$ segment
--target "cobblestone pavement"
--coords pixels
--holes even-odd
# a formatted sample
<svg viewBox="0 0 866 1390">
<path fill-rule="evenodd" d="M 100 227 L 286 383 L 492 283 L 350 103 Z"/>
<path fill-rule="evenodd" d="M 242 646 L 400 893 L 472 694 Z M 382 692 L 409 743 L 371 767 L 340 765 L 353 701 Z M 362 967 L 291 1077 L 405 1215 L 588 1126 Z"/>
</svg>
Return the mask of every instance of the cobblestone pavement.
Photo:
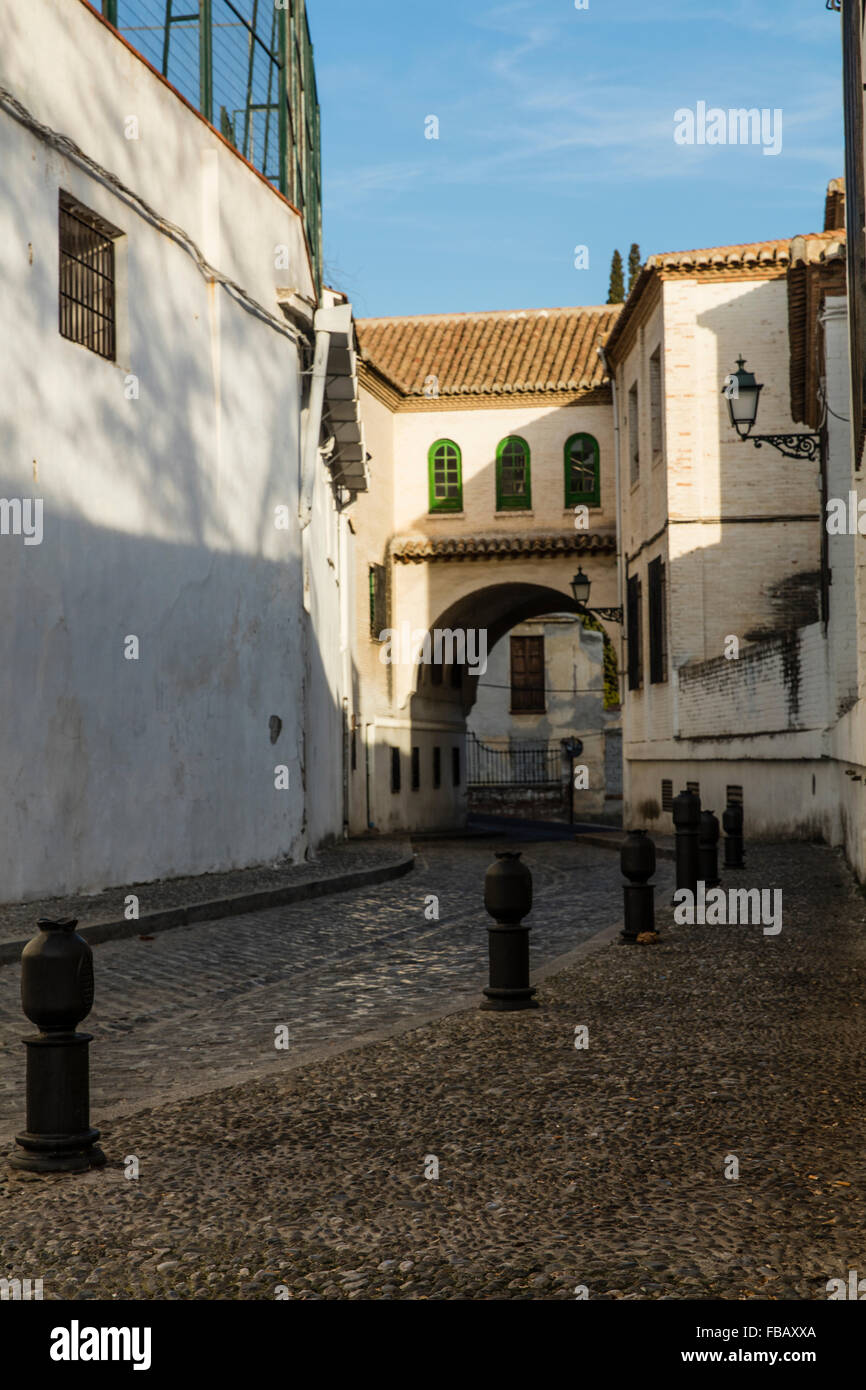
<svg viewBox="0 0 866 1390">
<path fill-rule="evenodd" d="M 487 917 L 481 899 L 485 869 L 503 840 L 418 844 L 415 872 L 392 883 L 163 933 L 95 946 L 96 1006 L 85 1027 L 96 1037 L 91 1050 L 93 1113 L 98 1117 L 262 1073 L 286 1070 L 287 1055 L 275 1049 L 275 1028 L 288 1026 L 290 1064 L 408 1019 L 476 997 L 486 981 Z M 535 871 L 532 952 L 535 965 L 550 961 L 620 917 L 621 897 L 618 855 L 562 842 L 524 846 L 525 860 Z M 20 968 L 0 970 L 0 1137 L 20 1129 L 24 1110 L 24 1050 L 19 1039 L 28 1026 L 20 1011 Z M 440 920 L 427 920 L 428 896 L 438 896 Z"/>
<path fill-rule="evenodd" d="M 262 890 L 273 889 L 380 867 L 401 859 L 411 850 L 408 840 L 394 837 L 368 840 L 356 839 L 319 851 L 314 859 L 297 864 L 290 863 L 117 887 L 93 894 L 83 894 L 12 904 L 0 904 L 0 942 L 24 939 L 36 933 L 38 918 L 76 917 L 82 926 L 124 918 L 125 897 L 131 893 L 139 897 L 139 913 L 143 914 Z"/>
<path fill-rule="evenodd" d="M 293 1299 L 572 1299 L 582 1285 L 592 1299 L 825 1299 L 827 1280 L 866 1272 L 866 1166 L 862 1142 L 866 1097 L 862 1066 L 866 1036 L 866 939 L 864 901 L 837 852 L 806 845 L 750 848 L 748 870 L 727 876 L 726 885 L 783 889 L 783 931 L 767 937 L 758 926 L 672 926 L 665 908 L 657 945 L 604 947 L 542 983 L 539 1010 L 506 1016 L 469 1010 L 385 1041 L 221 1092 L 124 1117 L 104 1127 L 109 1168 L 81 1176 L 31 1180 L 0 1177 L 0 1227 L 6 1276 L 43 1277 L 46 1298 L 272 1299 L 284 1288 Z M 139 1179 L 124 1178 L 123 1158 L 139 1157 Z M 589 1028 L 589 1048 L 574 1048 L 576 1025 Z M 602 866 L 569 881 L 590 886 Z M 418 874 L 418 890 L 433 881 L 430 865 Z M 733 1156 L 739 1161 L 739 1179 L 726 1179 Z"/>
</svg>

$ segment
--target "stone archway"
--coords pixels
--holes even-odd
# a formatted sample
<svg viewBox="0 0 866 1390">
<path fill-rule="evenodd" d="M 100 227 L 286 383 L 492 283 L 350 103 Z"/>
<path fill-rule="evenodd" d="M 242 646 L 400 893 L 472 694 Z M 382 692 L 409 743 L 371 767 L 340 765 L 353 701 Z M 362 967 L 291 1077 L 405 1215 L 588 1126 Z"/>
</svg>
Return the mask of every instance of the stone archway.
<svg viewBox="0 0 866 1390">
<path fill-rule="evenodd" d="M 422 729 L 448 728 L 464 749 L 463 766 L 472 765 L 467 758 L 467 723 L 481 688 L 489 698 L 484 673 L 470 666 L 483 647 L 487 658 L 521 624 L 552 615 L 581 614 L 571 594 L 557 585 L 516 578 L 469 588 L 439 612 L 427 630 L 428 639 L 415 666 L 408 704 L 409 725 L 416 731 L 412 738 L 418 747 Z M 597 637 L 584 639 L 582 633 L 577 642 L 590 649 L 597 644 L 598 687 L 592 694 L 588 685 L 558 703 L 572 706 L 572 721 L 567 728 L 524 730 L 521 743 L 520 719 L 503 721 L 500 741 L 513 754 L 519 748 L 524 758 L 543 741 L 548 749 L 533 756 L 548 758 L 548 772 L 538 775 L 549 783 L 560 772 L 556 754 L 564 736 L 590 736 L 586 748 L 586 766 L 591 770 L 585 792 L 571 806 L 566 788 L 571 776 L 570 764 L 562 762 L 566 782 L 561 790 L 544 797 L 531 792 L 510 795 L 508 813 L 517 814 L 520 805 L 540 819 L 560 819 L 574 809 L 577 819 L 597 818 L 604 809 L 606 782 L 606 734 L 603 713 L 603 650 Z M 473 751 L 477 777 L 478 741 L 473 734 Z M 605 638 L 610 639 L 612 622 L 602 624 Z M 438 653 L 446 658 L 444 665 L 430 658 Z M 469 658 L 456 670 L 462 652 Z M 498 756 L 494 749 L 489 760 L 495 764 Z M 485 642 L 472 637 L 481 630 Z M 479 806 L 477 788 L 473 794 L 474 803 Z"/>
</svg>

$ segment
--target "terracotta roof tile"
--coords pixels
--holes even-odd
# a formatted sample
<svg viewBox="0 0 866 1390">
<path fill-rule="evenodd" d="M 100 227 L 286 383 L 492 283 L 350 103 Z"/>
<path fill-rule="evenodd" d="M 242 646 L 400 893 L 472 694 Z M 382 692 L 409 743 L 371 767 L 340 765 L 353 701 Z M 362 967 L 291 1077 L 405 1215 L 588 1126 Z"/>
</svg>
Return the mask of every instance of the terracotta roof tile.
<svg viewBox="0 0 866 1390">
<path fill-rule="evenodd" d="M 578 533 L 572 532 L 554 534 L 498 535 L 432 538 L 412 536 L 395 538 L 391 548 L 393 559 L 399 563 L 416 563 L 427 560 L 468 559 L 481 559 L 493 556 L 519 559 L 527 554 L 542 556 L 568 555 L 577 553 L 600 554 L 616 553 L 616 538 L 614 533 Z"/>
<path fill-rule="evenodd" d="M 437 376 L 440 396 L 596 389 L 605 382 L 605 374 L 596 350 L 611 331 L 622 306 L 602 306 L 358 320 L 357 329 L 362 356 L 406 396 L 423 396 L 425 379 Z"/>
<path fill-rule="evenodd" d="M 727 267 L 737 268 L 750 264 L 760 264 L 786 266 L 789 261 L 791 238 L 787 237 L 767 241 L 720 246 L 657 254 L 649 257 L 646 263 L 646 269 L 707 269 Z"/>
</svg>

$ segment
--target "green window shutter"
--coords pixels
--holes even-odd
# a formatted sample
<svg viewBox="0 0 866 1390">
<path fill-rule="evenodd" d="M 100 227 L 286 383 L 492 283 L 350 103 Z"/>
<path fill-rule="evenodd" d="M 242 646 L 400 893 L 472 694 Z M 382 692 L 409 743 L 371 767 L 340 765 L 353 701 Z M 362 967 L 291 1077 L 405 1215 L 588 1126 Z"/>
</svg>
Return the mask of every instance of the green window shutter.
<svg viewBox="0 0 866 1390">
<path fill-rule="evenodd" d="M 595 438 L 584 432 L 568 438 L 565 447 L 565 506 L 581 505 L 600 506 L 600 468 L 599 447 Z"/>
<path fill-rule="evenodd" d="M 498 445 L 496 465 L 497 510 L 531 510 L 531 469 L 530 450 L 526 441 L 519 437 L 508 437 Z"/>
<path fill-rule="evenodd" d="M 462 460 L 460 448 L 451 440 L 439 440 L 431 446 L 428 456 L 429 496 L 429 512 L 462 511 Z"/>
</svg>

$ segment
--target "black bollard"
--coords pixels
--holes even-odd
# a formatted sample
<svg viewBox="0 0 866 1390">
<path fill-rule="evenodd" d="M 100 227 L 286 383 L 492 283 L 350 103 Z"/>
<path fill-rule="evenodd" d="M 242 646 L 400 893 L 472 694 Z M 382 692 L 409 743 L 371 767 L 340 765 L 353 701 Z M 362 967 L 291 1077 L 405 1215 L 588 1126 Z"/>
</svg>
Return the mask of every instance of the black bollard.
<svg viewBox="0 0 866 1390">
<path fill-rule="evenodd" d="M 676 889 L 688 889 L 696 898 L 699 873 L 699 836 L 701 808 L 699 795 L 685 789 L 673 800 L 673 818 L 675 829 Z"/>
<path fill-rule="evenodd" d="M 718 845 L 720 837 L 719 821 L 711 810 L 705 810 L 701 815 L 699 837 L 699 875 L 706 889 L 718 887 L 720 883 L 718 868 Z"/>
<path fill-rule="evenodd" d="M 723 814 L 722 822 L 725 833 L 725 848 L 724 867 L 729 868 L 744 868 L 743 847 L 743 835 L 744 819 L 743 806 L 739 803 L 729 802 Z"/>
<path fill-rule="evenodd" d="M 631 881 L 623 886 L 624 902 L 624 927 L 619 937 L 623 944 L 635 944 L 640 933 L 655 932 L 654 899 L 654 886 L 648 882 L 655 871 L 656 863 L 655 845 L 646 831 L 641 829 L 630 832 L 622 847 L 621 854 L 621 873 Z"/>
<path fill-rule="evenodd" d="M 88 943 L 74 931 L 78 921 L 39 919 L 40 934 L 29 942 L 22 953 L 21 995 L 23 1012 L 41 1031 L 23 1039 L 27 1049 L 26 1092 L 26 1130 L 16 1136 L 17 1149 L 9 1158 L 10 1167 L 41 1173 L 79 1172 L 105 1164 L 105 1156 L 96 1145 L 100 1132 L 89 1125 L 89 1034 L 76 1032 L 76 1027 L 92 1008 L 94 992 L 92 952 Z"/>
<path fill-rule="evenodd" d="M 484 904 L 495 923 L 489 926 L 489 986 L 483 990 L 487 1000 L 480 1005 L 481 1010 L 510 1011 L 539 1007 L 534 997 L 536 990 L 529 983 L 529 927 L 521 923 L 532 907 L 532 877 L 530 871 L 520 860 L 520 852 L 501 851 L 496 854 L 497 862 L 488 869 L 485 880 Z"/>
</svg>

